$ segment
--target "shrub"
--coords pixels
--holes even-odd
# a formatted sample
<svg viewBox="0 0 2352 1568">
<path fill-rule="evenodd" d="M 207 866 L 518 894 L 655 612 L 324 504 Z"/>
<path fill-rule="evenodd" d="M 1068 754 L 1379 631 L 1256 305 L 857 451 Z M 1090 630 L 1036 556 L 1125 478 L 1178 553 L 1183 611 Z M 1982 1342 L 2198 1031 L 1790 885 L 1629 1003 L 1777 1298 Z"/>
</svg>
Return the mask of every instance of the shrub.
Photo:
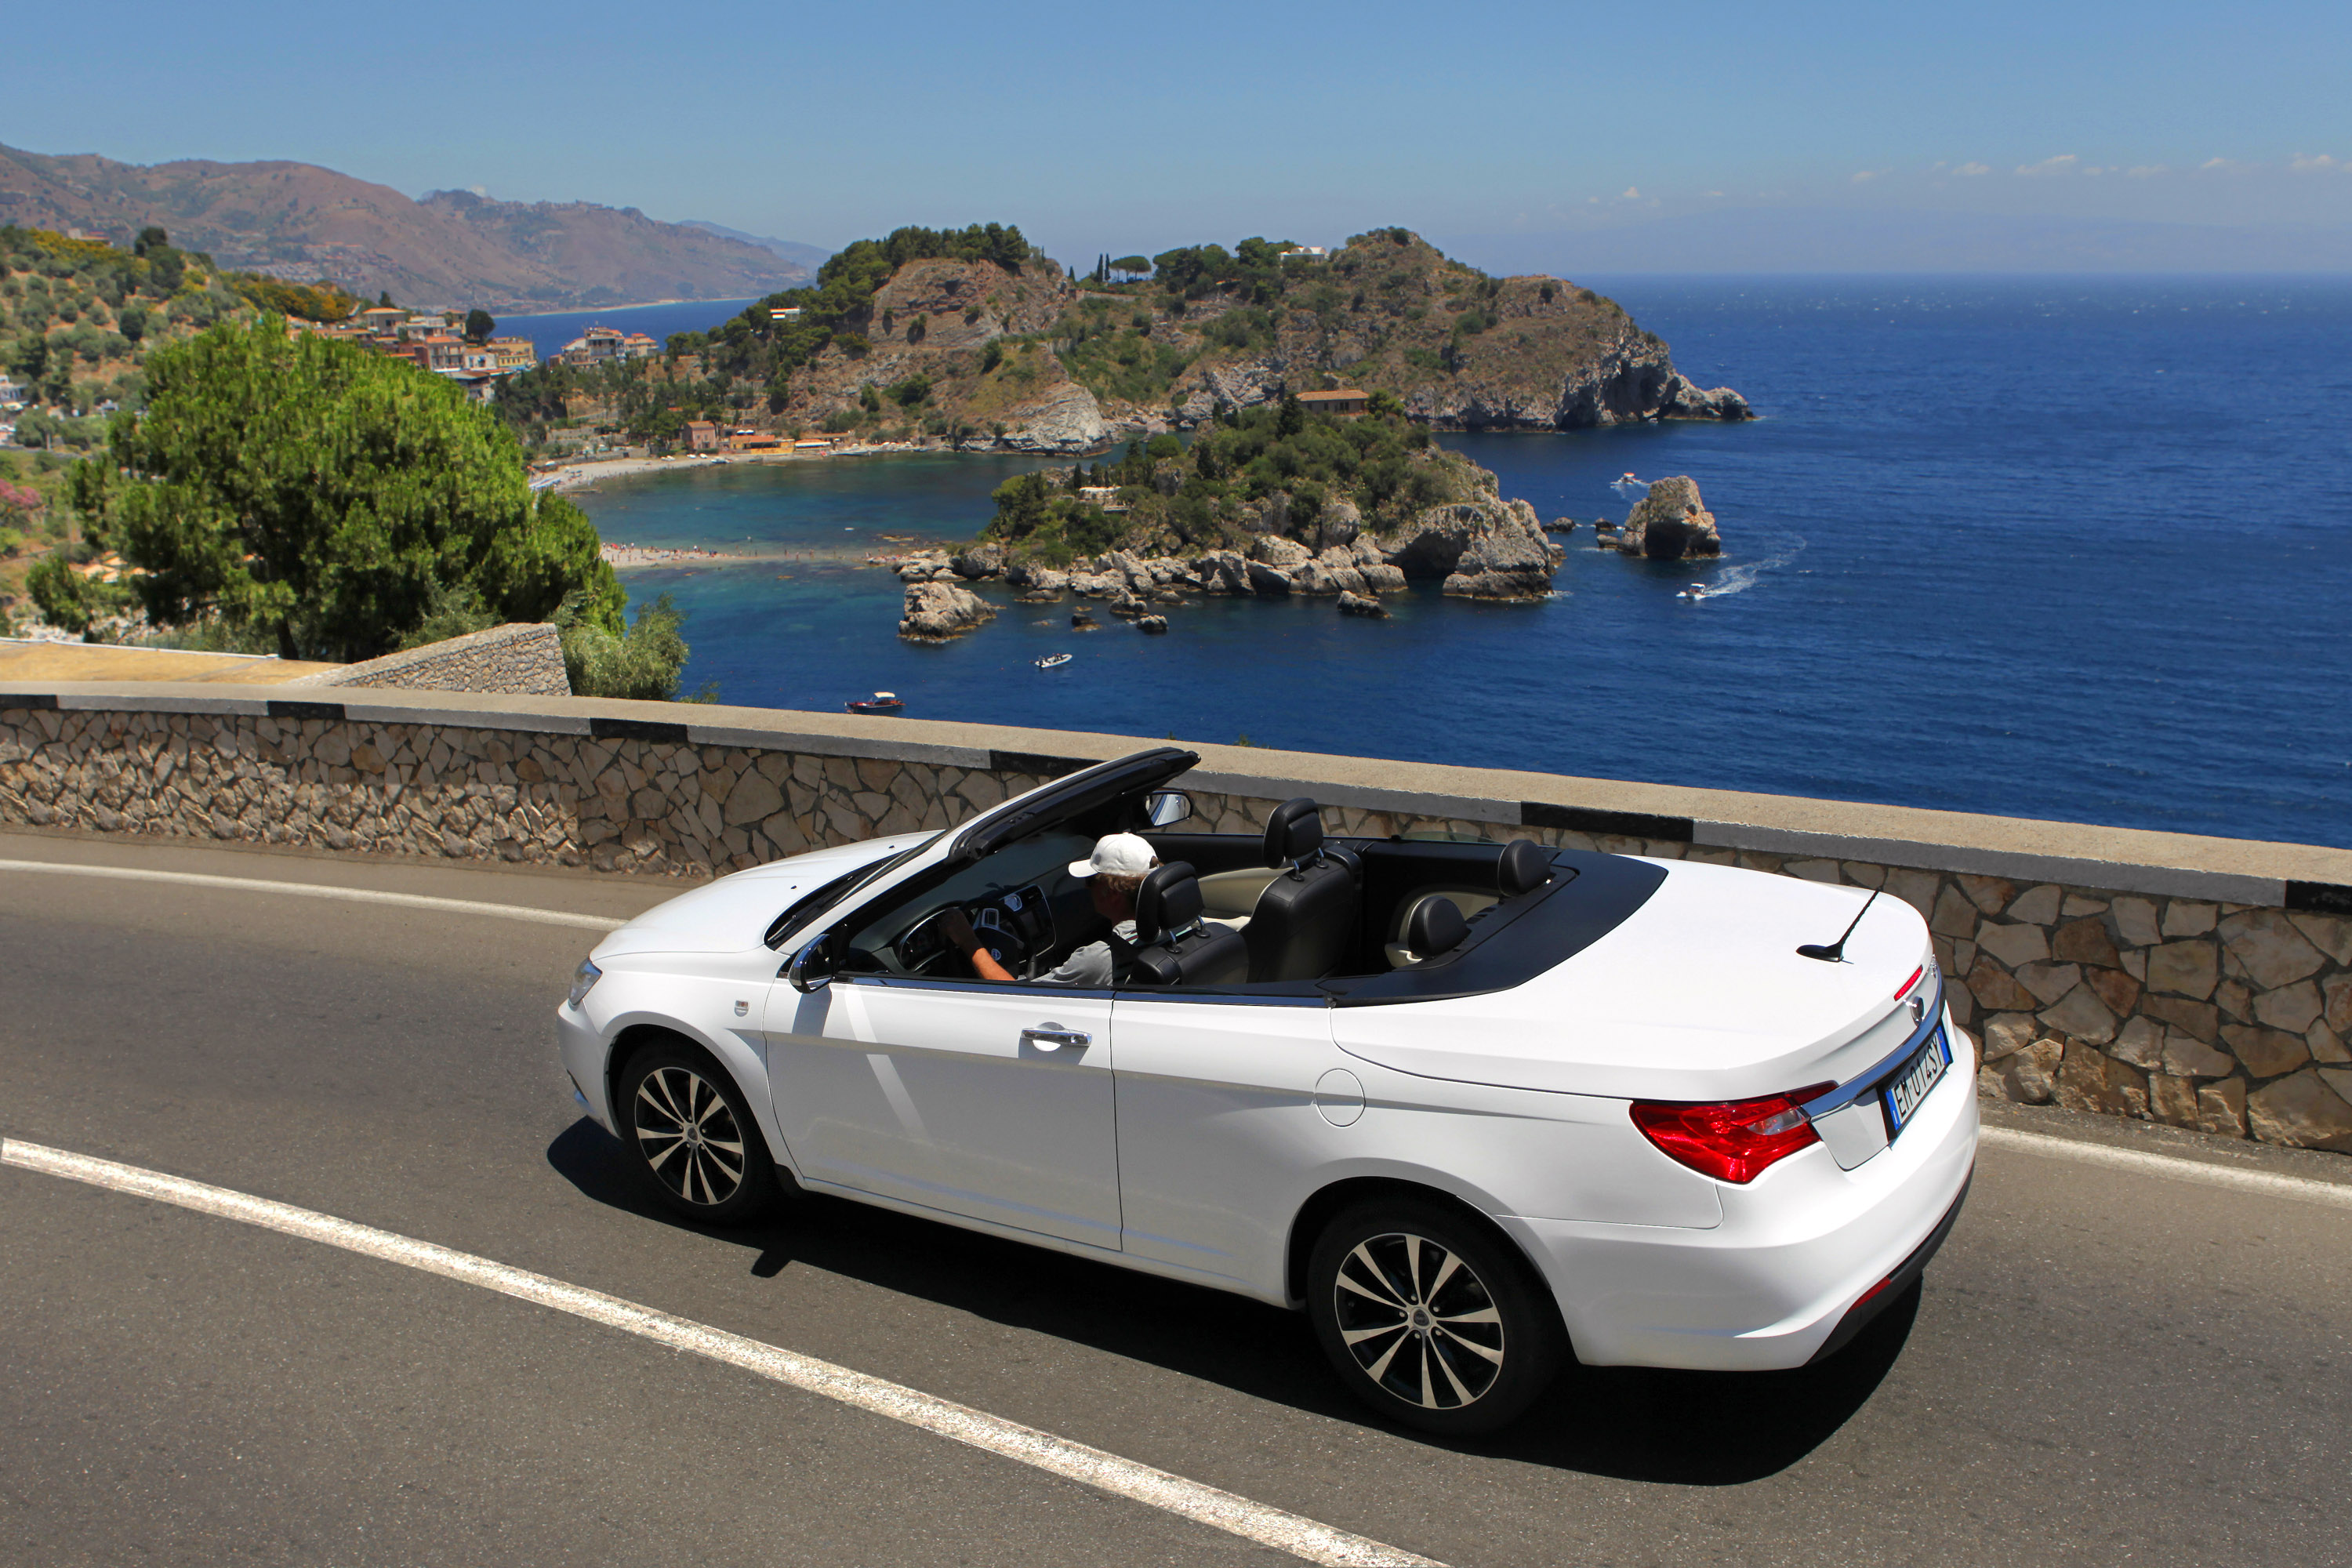
<svg viewBox="0 0 2352 1568">
<path fill-rule="evenodd" d="M 604 626 L 580 618 L 570 600 L 558 613 L 567 674 L 573 695 L 645 700 L 676 700 L 689 648 L 678 630 L 685 617 L 667 594 L 640 605 L 625 636 L 615 637 Z"/>
</svg>

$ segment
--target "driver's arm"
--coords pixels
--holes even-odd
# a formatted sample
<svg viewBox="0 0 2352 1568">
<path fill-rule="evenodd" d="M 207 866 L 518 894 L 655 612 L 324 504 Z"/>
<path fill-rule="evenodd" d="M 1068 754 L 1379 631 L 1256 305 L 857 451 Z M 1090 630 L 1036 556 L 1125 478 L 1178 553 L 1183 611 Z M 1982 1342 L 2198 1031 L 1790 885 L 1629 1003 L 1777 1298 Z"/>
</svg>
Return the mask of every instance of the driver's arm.
<svg viewBox="0 0 2352 1568">
<path fill-rule="evenodd" d="M 962 954 L 979 978 L 1000 983 L 1012 983 L 1015 978 L 983 946 L 961 909 L 950 907 L 942 920 L 942 928 L 949 940 Z"/>
</svg>

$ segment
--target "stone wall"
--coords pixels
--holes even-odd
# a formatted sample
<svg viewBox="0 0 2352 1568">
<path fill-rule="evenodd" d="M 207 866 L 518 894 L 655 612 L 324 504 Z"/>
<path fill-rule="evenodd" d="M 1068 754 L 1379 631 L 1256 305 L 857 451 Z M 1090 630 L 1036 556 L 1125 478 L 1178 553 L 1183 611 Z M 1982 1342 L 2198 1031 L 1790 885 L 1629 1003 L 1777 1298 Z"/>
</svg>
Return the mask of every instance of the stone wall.
<svg viewBox="0 0 2352 1568">
<path fill-rule="evenodd" d="M 1979 1042 L 1985 1091 L 2274 1142 L 2352 1151 L 2352 852 L 1535 775 L 1199 745 L 1204 761 L 1182 782 L 1205 828 L 1255 834 L 1280 799 L 1312 795 L 1337 834 L 1448 833 L 1719 863 L 1876 889 L 1913 904 L 1929 921 L 1958 1022 Z M 813 714 L 416 692 L 390 702 L 289 700 L 265 689 L 90 686 L 0 695 L 0 824 L 703 877 L 829 844 L 954 823 L 1051 776 L 1149 743 L 1132 739 Z"/>
<path fill-rule="evenodd" d="M 288 685 L 429 689 L 512 695 L 570 696 L 571 690 L 558 628 L 549 624 L 511 623 L 299 679 Z"/>
</svg>

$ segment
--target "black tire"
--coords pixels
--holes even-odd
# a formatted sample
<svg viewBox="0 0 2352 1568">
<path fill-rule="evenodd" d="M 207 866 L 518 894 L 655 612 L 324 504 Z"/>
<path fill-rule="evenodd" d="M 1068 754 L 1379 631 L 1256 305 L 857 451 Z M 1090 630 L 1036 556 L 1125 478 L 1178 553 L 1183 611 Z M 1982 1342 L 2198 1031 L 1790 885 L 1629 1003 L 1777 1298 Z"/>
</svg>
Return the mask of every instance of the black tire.
<svg viewBox="0 0 2352 1568">
<path fill-rule="evenodd" d="M 1309 1257 L 1307 1303 L 1317 1337 L 1341 1379 L 1359 1398 L 1392 1421 L 1435 1433 L 1465 1436 L 1493 1431 L 1519 1417 L 1548 1387 L 1570 1356 L 1557 1309 L 1518 1254 L 1475 1221 L 1439 1203 L 1401 1197 L 1353 1205 L 1328 1224 Z"/>
<path fill-rule="evenodd" d="M 649 1043 L 629 1057 L 615 1082 L 615 1121 L 629 1157 L 657 1200 L 675 1212 L 709 1225 L 745 1225 L 766 1215 L 775 1205 L 780 1189 L 771 1153 L 748 1101 L 730 1077 L 708 1054 L 677 1041 Z"/>
</svg>

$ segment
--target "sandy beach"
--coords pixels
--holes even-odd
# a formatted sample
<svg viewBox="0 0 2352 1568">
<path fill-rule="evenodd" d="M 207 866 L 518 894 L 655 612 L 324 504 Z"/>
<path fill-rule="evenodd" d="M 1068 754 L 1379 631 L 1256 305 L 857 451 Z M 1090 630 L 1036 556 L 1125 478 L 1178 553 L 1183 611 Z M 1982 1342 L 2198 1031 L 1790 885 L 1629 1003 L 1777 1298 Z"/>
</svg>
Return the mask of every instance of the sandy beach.
<svg viewBox="0 0 2352 1568">
<path fill-rule="evenodd" d="M 664 458 L 609 458 L 575 460 L 533 475 L 538 481 L 553 477 L 552 489 L 562 492 L 587 488 L 603 481 L 651 473 L 672 472 L 709 466 L 769 464 L 822 460 L 830 458 L 886 455 L 949 450 L 944 445 L 933 442 L 881 442 L 836 447 L 828 452 L 802 454 L 778 450 L 736 453 L 701 453 Z"/>
</svg>

